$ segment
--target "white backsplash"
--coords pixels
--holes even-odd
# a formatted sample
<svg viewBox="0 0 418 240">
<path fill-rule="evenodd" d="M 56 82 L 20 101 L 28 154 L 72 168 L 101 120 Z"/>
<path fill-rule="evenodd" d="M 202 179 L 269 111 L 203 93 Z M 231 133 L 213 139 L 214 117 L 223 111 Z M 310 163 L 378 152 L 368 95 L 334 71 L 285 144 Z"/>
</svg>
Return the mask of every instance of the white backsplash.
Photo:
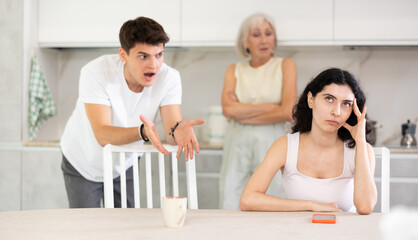
<svg viewBox="0 0 418 240">
<path fill-rule="evenodd" d="M 279 49 L 278 56 L 292 58 L 296 63 L 298 71 L 298 88 L 299 94 L 304 88 L 306 83 L 322 71 L 330 67 L 338 67 L 348 70 L 357 77 L 367 97 L 368 114 L 371 119 L 378 121 L 382 126 L 377 132 L 377 144 L 398 145 L 401 138 L 401 125 L 409 119 L 416 123 L 418 119 L 418 93 L 418 48 L 404 48 L 374 49 L 361 48 L 357 50 L 348 50 L 336 48 L 317 47 L 319 48 Z M 223 77 L 227 66 L 238 61 L 244 60 L 238 56 L 233 48 L 205 48 L 173 49 L 167 48 L 165 55 L 165 62 L 179 71 L 182 77 L 183 93 L 182 111 L 185 119 L 208 118 L 209 107 L 221 104 L 221 94 L 223 86 Z M 73 109 L 78 93 L 78 81 L 80 68 L 89 61 L 103 54 L 117 53 L 117 49 L 82 49 L 58 51 L 49 55 L 59 56 L 59 60 L 54 60 L 59 65 L 58 69 L 44 69 L 47 80 L 56 82 L 51 84 L 52 92 L 59 111 L 59 115 L 51 119 L 39 134 L 38 140 L 45 140 L 58 139 L 63 131 L 65 124 Z M 196 132 L 199 138 L 205 140 L 207 139 L 207 126 L 197 127 Z M 52 61 L 45 57 L 45 62 Z M 160 123 L 159 118 L 156 123 Z"/>
</svg>

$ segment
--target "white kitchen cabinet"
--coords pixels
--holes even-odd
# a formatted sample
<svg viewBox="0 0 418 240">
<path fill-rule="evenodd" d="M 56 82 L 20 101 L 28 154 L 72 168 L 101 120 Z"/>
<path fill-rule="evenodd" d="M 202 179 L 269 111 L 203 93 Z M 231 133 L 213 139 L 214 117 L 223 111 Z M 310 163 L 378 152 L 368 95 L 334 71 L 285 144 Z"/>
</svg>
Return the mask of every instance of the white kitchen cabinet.
<svg viewBox="0 0 418 240">
<path fill-rule="evenodd" d="M 207 1 L 185 0 L 132 0 L 106 1 L 92 0 L 88 1 L 76 0 L 72 1 L 56 0 L 39 0 L 38 10 L 38 24 L 32 27 L 38 27 L 38 40 L 41 47 L 53 47 L 57 48 L 76 47 L 119 47 L 118 32 L 124 21 L 143 15 L 155 19 L 164 27 L 171 39 L 167 46 L 234 46 L 236 36 L 242 21 L 251 14 L 258 12 L 266 13 L 274 18 L 277 27 L 279 44 L 285 46 L 374 45 L 418 45 L 418 16 L 415 11 L 418 7 L 418 1 L 412 0 L 372 0 L 368 1 L 356 0 L 349 1 L 345 0 L 297 0 L 293 1 L 279 0 L 275 1 L 267 0 L 244 0 L 240 1 L 232 0 L 217 0 Z"/>
<path fill-rule="evenodd" d="M 121 25 L 127 20 L 142 15 L 155 19 L 164 27 L 171 39 L 167 46 L 233 46 L 240 25 L 244 18 L 255 12 L 263 12 L 273 17 L 276 23 L 279 41 L 284 45 L 332 45 L 332 31 L 333 17 L 332 0 L 319 0 L 314 2 L 307 0 L 286 1 L 282 0 L 278 1 L 263 0 L 259 1 L 246 0 L 240 1 L 229 0 L 225 1 L 218 0 L 208 1 L 180 0 L 139 0 L 104 1 L 94 0 L 88 1 L 76 0 L 72 1 L 56 0 L 39 0 L 39 8 L 38 39 L 41 47 L 55 47 L 59 48 L 72 47 L 119 47 L 118 35 Z"/>
<path fill-rule="evenodd" d="M 366 1 L 362 0 L 335 0 L 335 23 L 334 28 L 336 45 L 414 45 L 418 44 L 418 16 L 417 12 L 418 6 L 418 1 L 414 0 L 402 0 L 398 1 L 392 0 L 370 0 Z"/>
<path fill-rule="evenodd" d="M 171 39 L 169 44 L 177 45 L 180 38 L 180 0 L 127 0 L 111 1 L 91 0 L 87 1 L 81 0 L 39 0 L 39 27 L 38 38 L 40 46 L 45 47 L 119 47 L 119 41 L 118 37 L 120 28 L 125 21 L 141 16 L 149 17 L 154 19 L 162 25 Z"/>
<path fill-rule="evenodd" d="M 277 29 L 279 44 L 286 45 L 328 45 L 332 44 L 333 32 L 333 0 L 319 0 L 315 1 L 303 0 L 288 1 L 284 0 L 273 1 L 269 0 L 244 0 L 240 1 L 226 0 L 199 1 L 191 0 L 182 0 L 181 40 L 183 45 L 188 46 L 198 45 L 209 46 L 233 46 L 241 23 L 248 16 L 257 12 L 261 12 L 269 15 L 274 19 Z"/>
</svg>

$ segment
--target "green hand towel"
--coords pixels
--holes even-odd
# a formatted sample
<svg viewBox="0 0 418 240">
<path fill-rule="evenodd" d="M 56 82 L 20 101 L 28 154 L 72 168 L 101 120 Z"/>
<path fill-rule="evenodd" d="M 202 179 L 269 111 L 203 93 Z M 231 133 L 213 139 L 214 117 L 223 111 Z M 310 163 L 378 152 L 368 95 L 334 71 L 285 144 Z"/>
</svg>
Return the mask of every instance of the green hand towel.
<svg viewBox="0 0 418 240">
<path fill-rule="evenodd" d="M 35 139 L 38 133 L 40 128 L 46 121 L 46 120 L 55 115 L 57 112 L 56 108 L 45 79 L 40 67 L 37 56 L 35 54 L 32 58 L 31 73 L 30 77 L 29 94 L 29 112 L 28 116 L 29 124 L 29 136 L 30 140 Z"/>
</svg>

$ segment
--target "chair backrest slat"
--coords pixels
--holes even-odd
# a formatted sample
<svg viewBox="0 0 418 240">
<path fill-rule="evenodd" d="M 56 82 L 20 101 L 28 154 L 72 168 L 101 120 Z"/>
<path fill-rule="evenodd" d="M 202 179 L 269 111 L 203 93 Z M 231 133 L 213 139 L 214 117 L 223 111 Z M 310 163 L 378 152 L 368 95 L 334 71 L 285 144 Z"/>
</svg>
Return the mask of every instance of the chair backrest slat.
<svg viewBox="0 0 418 240">
<path fill-rule="evenodd" d="M 146 182 L 147 200 L 147 208 L 152 208 L 153 206 L 153 198 L 152 193 L 153 195 L 152 186 L 152 179 L 151 160 L 151 154 L 150 152 L 146 152 L 145 154 L 146 176 Z"/>
<path fill-rule="evenodd" d="M 196 183 L 196 173 L 195 164 L 186 164 L 187 185 L 188 200 L 190 201 L 191 207 L 189 208 L 193 209 L 197 209 L 197 193 L 196 191 L 192 191 L 191 189 L 195 189 L 197 188 Z M 194 162 L 196 162 L 195 161 L 194 157 L 193 159 L 189 159 L 189 161 Z"/>
<path fill-rule="evenodd" d="M 108 145 L 104 147 L 103 152 L 103 162 L 104 186 L 104 206 L 107 208 L 113 208 L 114 206 L 113 181 L 113 164 L 111 147 L 112 146 Z"/>
<path fill-rule="evenodd" d="M 114 208 L 113 177 L 113 164 L 112 153 L 119 153 L 120 178 L 121 198 L 121 208 L 127 208 L 126 173 L 126 154 L 128 153 L 132 154 L 133 162 L 133 176 L 134 198 L 134 206 L 138 209 L 140 206 L 140 193 L 139 158 L 138 160 L 139 153 L 143 153 L 143 158 L 145 158 L 145 171 L 147 208 L 153 208 L 152 173 L 152 164 L 151 153 L 153 152 L 158 153 L 160 196 L 162 197 L 166 196 L 165 177 L 165 164 L 164 155 L 160 153 L 151 145 L 126 145 L 118 146 L 107 144 L 103 150 L 103 157 L 104 191 L 105 199 L 104 204 L 106 208 Z M 189 209 L 198 209 L 197 198 L 196 173 L 195 160 L 193 159 L 186 162 L 187 189 L 188 201 L 188 205 Z M 178 174 L 178 161 L 175 155 L 177 151 L 178 147 L 169 145 L 163 145 L 171 154 L 172 165 L 173 195 L 175 196 L 179 196 Z"/>
<path fill-rule="evenodd" d="M 126 208 L 127 206 L 126 186 L 126 172 L 122 170 L 126 169 L 125 162 L 125 153 L 121 152 L 119 154 L 119 159 L 121 172 L 120 179 L 121 197 L 121 204 L 122 208 Z"/>
<path fill-rule="evenodd" d="M 138 153 L 136 152 L 134 152 L 132 158 L 133 156 L 133 177 L 134 189 L 137 189 L 137 191 L 134 191 L 134 202 L 135 208 L 140 208 L 140 193 L 139 174 L 139 164 Z"/>
<path fill-rule="evenodd" d="M 158 153 L 159 167 L 159 173 L 160 191 L 160 206 L 162 206 L 162 197 L 164 197 L 166 196 L 165 181 L 165 171 L 164 160 L 164 156 L 162 153 Z"/>
<path fill-rule="evenodd" d="M 174 152 L 173 154 L 172 152 L 172 175 L 173 191 L 173 195 L 177 197 L 179 196 L 179 193 L 178 188 L 179 190 L 178 181 L 178 170 L 177 159 Z"/>
<path fill-rule="evenodd" d="M 374 151 L 376 158 L 380 158 L 381 160 L 381 212 L 384 213 L 388 213 L 390 210 L 390 152 L 388 148 L 384 147 L 376 147 L 375 146 Z"/>
</svg>

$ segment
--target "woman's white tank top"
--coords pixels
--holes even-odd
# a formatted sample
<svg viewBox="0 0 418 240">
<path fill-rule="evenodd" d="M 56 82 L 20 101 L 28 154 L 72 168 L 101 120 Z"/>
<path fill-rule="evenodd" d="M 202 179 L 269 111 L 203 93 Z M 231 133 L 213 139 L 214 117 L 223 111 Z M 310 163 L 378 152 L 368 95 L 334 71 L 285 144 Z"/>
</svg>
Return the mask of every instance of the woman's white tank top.
<svg viewBox="0 0 418 240">
<path fill-rule="evenodd" d="M 287 156 L 282 178 L 282 185 L 288 199 L 308 200 L 323 203 L 336 203 L 338 207 L 345 212 L 355 212 L 356 210 L 353 201 L 354 181 L 355 161 L 354 163 L 355 152 L 355 148 L 348 148 L 344 143 L 344 167 L 341 175 L 335 178 L 321 179 L 311 177 L 304 175 L 298 171 L 297 166 L 300 132 L 296 133 L 287 135 L 288 139 Z"/>
</svg>

